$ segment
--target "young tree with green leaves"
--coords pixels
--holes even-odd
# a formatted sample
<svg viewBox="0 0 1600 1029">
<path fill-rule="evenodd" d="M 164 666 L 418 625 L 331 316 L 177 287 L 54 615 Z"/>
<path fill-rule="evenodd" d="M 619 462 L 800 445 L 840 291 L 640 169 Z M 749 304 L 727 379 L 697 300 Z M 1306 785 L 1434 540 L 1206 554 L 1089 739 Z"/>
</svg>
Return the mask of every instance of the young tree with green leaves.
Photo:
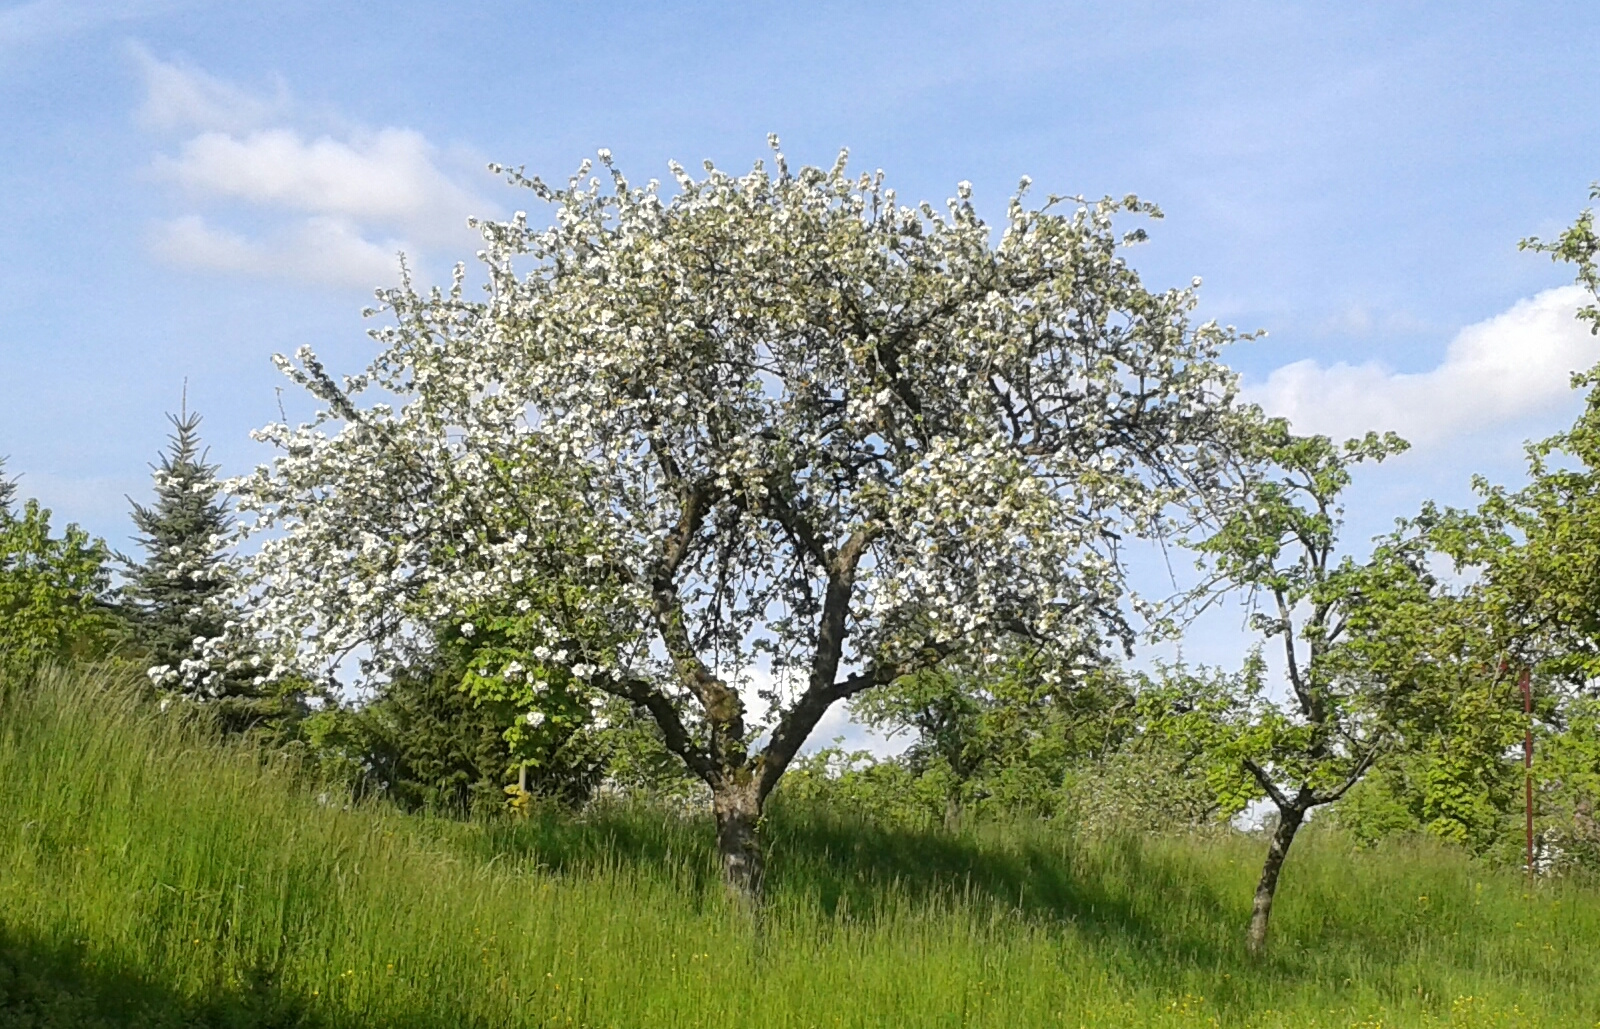
<svg viewBox="0 0 1600 1029">
<path fill-rule="evenodd" d="M 0 466 L 0 678 L 26 678 L 47 661 L 100 657 L 115 649 L 124 634 L 111 590 L 108 547 L 72 523 L 58 536 L 51 535 L 50 511 L 31 498 L 18 510 L 14 507 L 15 483 L 6 479 Z"/>
<path fill-rule="evenodd" d="M 1203 589 L 1222 584 L 1244 590 L 1254 612 L 1250 622 L 1266 643 L 1282 646 L 1283 690 L 1270 689 L 1261 657 L 1254 658 L 1237 691 L 1215 692 L 1172 716 L 1177 728 L 1201 740 L 1218 767 L 1218 785 L 1234 776 L 1236 809 L 1258 795 L 1270 801 L 1277 815 L 1255 895 L 1246 942 L 1253 953 L 1264 949 L 1278 880 L 1294 839 L 1312 810 L 1344 797 L 1428 704 L 1429 691 L 1439 686 L 1434 654 L 1440 649 L 1439 586 L 1427 569 L 1427 550 L 1414 534 L 1382 538 L 1365 561 L 1340 553 L 1341 496 L 1357 463 L 1382 460 L 1406 449 L 1399 437 L 1371 434 L 1338 446 L 1324 436 L 1295 437 L 1280 419 L 1264 425 L 1252 456 L 1259 471 L 1247 477 L 1217 532 L 1197 547 L 1218 578 Z"/>
</svg>

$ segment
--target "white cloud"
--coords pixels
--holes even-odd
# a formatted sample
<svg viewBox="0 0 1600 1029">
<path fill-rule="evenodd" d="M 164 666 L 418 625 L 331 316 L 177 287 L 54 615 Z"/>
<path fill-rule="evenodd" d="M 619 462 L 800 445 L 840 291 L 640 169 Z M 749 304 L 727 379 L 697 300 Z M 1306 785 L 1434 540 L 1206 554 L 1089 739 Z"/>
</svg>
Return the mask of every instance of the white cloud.
<svg viewBox="0 0 1600 1029">
<path fill-rule="evenodd" d="M 1324 365 L 1309 359 L 1275 369 L 1264 383 L 1246 386 L 1245 395 L 1272 414 L 1288 417 L 1297 430 L 1343 438 L 1374 430 L 1396 432 L 1421 448 L 1535 415 L 1570 395 L 1569 376 L 1600 361 L 1600 341 L 1573 315 L 1589 296 L 1577 286 L 1544 291 L 1493 317 L 1459 330 L 1438 367 L 1419 373 L 1398 373 L 1379 363 Z"/>
<path fill-rule="evenodd" d="M 454 183 L 433 163 L 433 148 L 421 134 L 401 128 L 354 134 L 347 142 L 324 137 L 308 141 L 292 130 L 277 128 L 240 135 L 211 131 L 185 141 L 177 158 L 159 158 L 157 170 L 191 190 L 295 212 L 346 217 L 362 223 L 402 227 L 433 242 L 458 235 L 470 214 L 482 213 L 488 204 Z"/>
<path fill-rule="evenodd" d="M 145 96 L 138 113 L 138 120 L 144 126 L 158 130 L 207 129 L 246 130 L 276 121 L 288 113 L 291 104 L 286 88 L 280 81 L 273 96 L 261 97 L 197 69 L 158 60 L 142 46 L 131 48 L 144 80 Z"/>
<path fill-rule="evenodd" d="M 310 136 L 293 123 L 293 106 L 284 88 L 264 98 L 199 70 L 164 61 L 136 49 L 144 75 L 145 97 L 138 119 L 149 128 L 186 131 L 174 152 L 158 155 L 153 164 L 157 176 L 179 186 L 189 211 L 156 227 L 151 243 L 157 256 L 185 267 L 368 288 L 395 280 L 398 250 L 418 259 L 421 247 L 462 248 L 477 242 L 465 223 L 470 215 L 493 217 L 500 212 L 441 165 L 437 150 L 420 132 L 394 127 Z M 269 227 L 254 238 L 216 224 L 247 212 L 252 222 L 268 221 Z"/>
<path fill-rule="evenodd" d="M 335 218 L 317 217 L 298 222 L 263 240 L 254 241 L 232 232 L 211 226 L 199 215 L 186 215 L 158 225 L 152 237 L 152 250 L 160 257 L 176 265 L 199 269 L 296 280 L 313 284 L 360 288 L 371 288 L 398 279 L 400 244 L 392 243 L 386 246 L 368 241 L 351 224 Z"/>
</svg>

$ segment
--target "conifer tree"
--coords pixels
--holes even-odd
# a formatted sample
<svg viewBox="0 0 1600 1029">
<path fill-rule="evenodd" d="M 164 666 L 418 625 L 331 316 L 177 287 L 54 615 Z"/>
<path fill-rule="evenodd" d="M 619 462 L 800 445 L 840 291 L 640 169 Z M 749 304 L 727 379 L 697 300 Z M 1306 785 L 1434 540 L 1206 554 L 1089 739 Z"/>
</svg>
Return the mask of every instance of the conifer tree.
<svg viewBox="0 0 1600 1029">
<path fill-rule="evenodd" d="M 4 458 L 0 458 L 0 521 L 12 516 L 12 505 L 14 501 L 16 484 L 14 480 L 8 479 L 4 473 Z"/>
<path fill-rule="evenodd" d="M 230 609 L 223 595 L 227 582 L 222 550 L 233 524 L 215 477 L 219 466 L 208 463 L 199 436 L 200 415 L 188 411 L 186 401 L 179 415 L 167 415 L 174 429 L 159 464 L 152 466 L 156 500 L 149 508 L 130 500 L 139 546 L 147 553 L 143 563 L 126 560 L 128 583 L 122 590 L 134 614 L 147 655 L 151 682 L 162 689 L 182 689 L 200 699 L 255 700 L 258 693 L 249 676 L 224 664 L 207 644 L 223 636 Z"/>
</svg>

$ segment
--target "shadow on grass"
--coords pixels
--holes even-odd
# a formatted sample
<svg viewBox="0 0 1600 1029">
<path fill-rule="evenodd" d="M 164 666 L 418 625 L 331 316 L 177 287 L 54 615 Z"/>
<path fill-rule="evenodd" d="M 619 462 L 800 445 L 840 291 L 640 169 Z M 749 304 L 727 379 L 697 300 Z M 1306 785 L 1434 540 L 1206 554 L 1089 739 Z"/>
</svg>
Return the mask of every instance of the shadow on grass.
<svg viewBox="0 0 1600 1029">
<path fill-rule="evenodd" d="M 302 1001 L 275 988 L 264 974 L 241 989 L 220 991 L 200 1001 L 180 994 L 140 973 L 132 966 L 91 958 L 80 945 L 40 939 L 0 926 L 0 1023 L 18 1029 L 88 1029 L 134 1027 L 161 1029 L 168 1027 L 300 1027 L 318 1029 L 324 1024 L 311 1018 Z"/>
<path fill-rule="evenodd" d="M 794 905 L 812 907 L 834 922 L 871 920 L 903 907 L 956 902 L 970 910 L 1019 916 L 1048 931 L 1065 929 L 1192 965 L 1214 967 L 1225 950 L 1242 950 L 1243 901 L 1220 898 L 1208 885 L 1136 838 L 1080 840 L 1060 828 L 1036 823 L 952 831 L 888 825 L 861 817 L 777 802 L 765 823 L 768 899 L 778 909 Z M 482 823 L 466 835 L 468 849 L 480 860 L 521 859 L 559 874 L 603 868 L 627 869 L 691 886 L 702 901 L 719 887 L 709 818 L 683 818 L 649 807 L 618 806 L 576 818 L 553 811 L 538 813 L 527 821 Z M 1166 914 L 1180 907 L 1188 909 L 1181 928 Z M 1222 943 L 1234 935 L 1242 937 L 1238 948 Z"/>
<path fill-rule="evenodd" d="M 0 926 L 0 1025 L 8 1029 L 340 1029 L 374 1024 L 357 1013 L 344 1013 L 332 1018 L 314 1013 L 306 997 L 276 985 L 270 972 L 258 971 L 245 975 L 243 984 L 212 986 L 203 999 L 190 996 L 148 976 L 131 963 L 89 954 L 84 947 L 72 943 L 45 939 Z M 411 1018 L 384 1017 L 382 1025 L 408 1029 L 451 1029 L 487 1025 L 465 1017 L 442 1018 L 432 1013 Z"/>
<path fill-rule="evenodd" d="M 1255 872 L 1266 845 L 1077 836 L 1069 828 L 1030 820 L 949 830 L 898 826 L 847 813 L 779 802 L 766 821 L 768 903 L 781 921 L 796 915 L 796 925 L 862 923 L 943 908 L 985 922 L 998 918 L 1024 922 L 1037 932 L 1093 948 L 1112 976 L 1163 989 L 1199 989 L 1230 1020 L 1285 1003 L 1306 990 L 1329 1001 L 1370 1003 L 1373 992 L 1392 1005 L 1422 1004 L 1443 1019 L 1453 996 L 1482 987 L 1530 998 L 1583 989 L 1591 970 L 1552 966 L 1530 946 L 1522 950 L 1442 943 L 1453 924 L 1438 911 L 1423 919 L 1388 910 L 1378 919 L 1370 904 L 1328 895 L 1324 912 L 1281 912 L 1267 955 L 1251 959 L 1243 946 Z M 556 874 L 586 875 L 600 869 L 664 881 L 706 905 L 719 899 L 712 826 L 706 818 L 680 818 L 656 808 L 620 806 L 576 816 L 551 811 L 523 821 L 484 823 L 463 836 L 474 857 L 483 861 L 521 861 Z M 1317 865 L 1342 862 L 1310 837 L 1291 855 L 1286 890 L 1315 889 Z M 1221 875 L 1222 861 L 1185 856 L 1212 846 L 1230 847 L 1246 867 L 1237 875 Z M 1483 940 L 1493 942 L 1501 930 L 1485 924 Z"/>
</svg>

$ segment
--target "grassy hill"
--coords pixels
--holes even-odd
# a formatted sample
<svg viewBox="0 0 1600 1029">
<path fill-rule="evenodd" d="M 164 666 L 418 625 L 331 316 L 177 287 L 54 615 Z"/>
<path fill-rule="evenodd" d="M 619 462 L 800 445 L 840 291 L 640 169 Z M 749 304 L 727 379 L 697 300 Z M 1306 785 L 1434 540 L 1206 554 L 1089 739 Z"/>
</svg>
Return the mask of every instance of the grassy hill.
<svg viewBox="0 0 1600 1029">
<path fill-rule="evenodd" d="M 977 827 L 960 833 L 896 831 L 780 804 L 769 826 L 771 904 L 759 930 L 722 903 L 709 850 L 710 826 L 639 807 L 482 826 L 418 818 L 375 806 L 348 809 L 299 787 L 272 754 L 211 741 L 93 677 L 56 675 L 28 692 L 0 693 L 0 1026 L 796 1027 L 899 1026 L 1595 1026 L 1600 1023 L 1600 891 L 1569 882 L 1526 888 L 1522 880 L 1423 844 L 1356 853 L 1335 837 L 1309 833 L 1290 860 L 1275 917 L 1273 955 L 1251 963 L 1240 942 L 1262 845 L 1256 840 L 1087 840 L 1043 824 Z"/>
</svg>

